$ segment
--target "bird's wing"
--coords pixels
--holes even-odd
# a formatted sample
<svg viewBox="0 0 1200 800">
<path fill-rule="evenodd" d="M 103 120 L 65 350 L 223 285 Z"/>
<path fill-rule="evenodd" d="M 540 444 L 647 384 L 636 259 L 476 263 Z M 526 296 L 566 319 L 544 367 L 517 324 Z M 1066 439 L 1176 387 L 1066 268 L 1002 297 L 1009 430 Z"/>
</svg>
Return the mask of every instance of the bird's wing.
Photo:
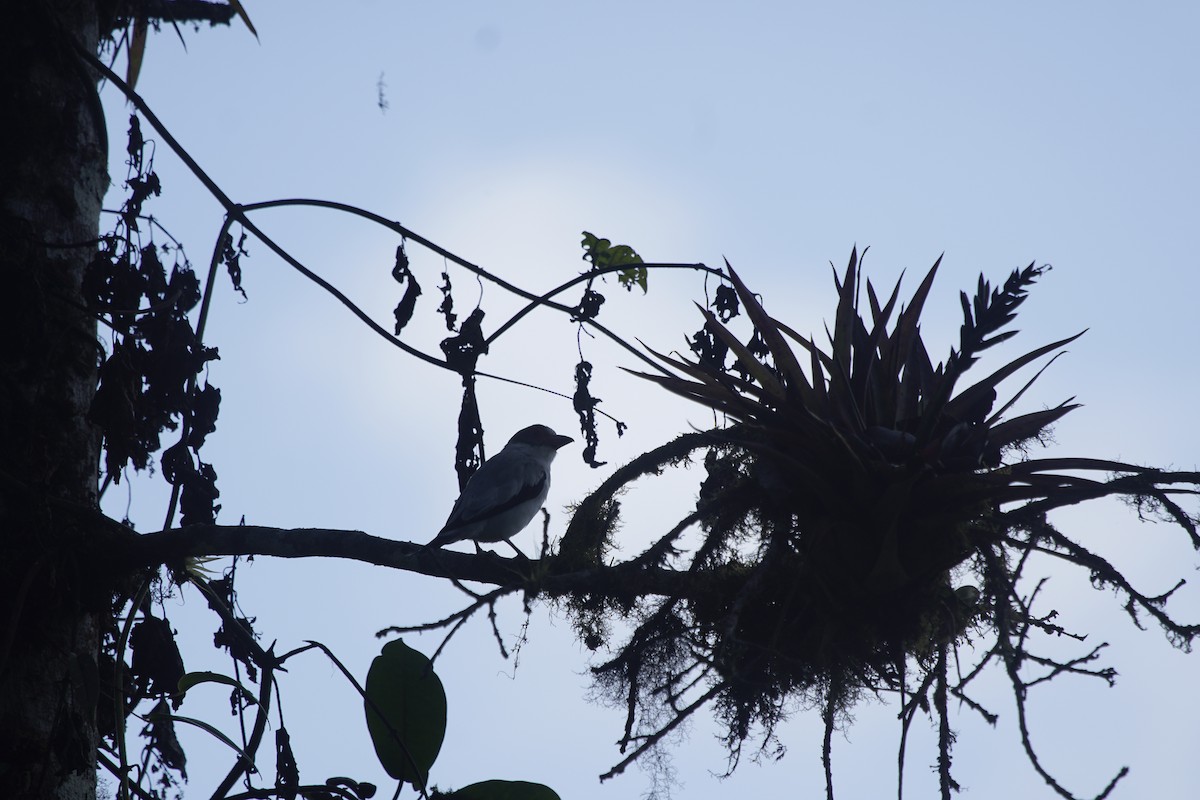
<svg viewBox="0 0 1200 800">
<path fill-rule="evenodd" d="M 484 521 L 501 514 L 523 503 L 538 497 L 546 491 L 550 475 L 544 465 L 530 458 L 505 458 L 506 454 L 502 452 L 482 465 L 462 492 L 442 530 L 444 531 Z"/>
</svg>

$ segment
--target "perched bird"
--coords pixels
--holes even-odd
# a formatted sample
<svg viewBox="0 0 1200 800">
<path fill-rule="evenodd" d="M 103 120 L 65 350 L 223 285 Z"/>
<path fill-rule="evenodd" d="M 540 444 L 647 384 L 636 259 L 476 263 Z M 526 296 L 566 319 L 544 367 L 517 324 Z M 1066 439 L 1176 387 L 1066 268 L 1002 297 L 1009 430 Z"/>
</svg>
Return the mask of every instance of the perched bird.
<svg viewBox="0 0 1200 800">
<path fill-rule="evenodd" d="M 550 467 L 558 449 L 572 441 L 571 437 L 557 434 L 549 427 L 540 424 L 527 427 L 516 433 L 499 453 L 487 460 L 469 480 L 455 504 L 443 528 L 426 547 L 439 547 L 453 542 L 471 540 L 475 542 L 477 551 L 479 542 L 506 542 L 520 553 L 509 539 L 526 527 L 546 500 L 550 485 Z"/>
</svg>

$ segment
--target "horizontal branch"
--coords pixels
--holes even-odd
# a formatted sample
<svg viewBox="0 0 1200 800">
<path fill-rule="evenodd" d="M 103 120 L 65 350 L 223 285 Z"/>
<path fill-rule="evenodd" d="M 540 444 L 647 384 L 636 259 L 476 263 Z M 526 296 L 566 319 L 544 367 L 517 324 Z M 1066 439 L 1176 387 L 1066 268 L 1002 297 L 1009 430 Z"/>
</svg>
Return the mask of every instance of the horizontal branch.
<svg viewBox="0 0 1200 800">
<path fill-rule="evenodd" d="M 629 563 L 578 570 L 556 569 L 557 561 L 554 557 L 538 560 L 503 557 L 489 553 L 475 554 L 428 548 L 421 545 L 374 536 L 361 531 L 317 528 L 286 529 L 260 526 L 196 525 L 148 534 L 137 534 L 112 522 L 104 539 L 108 557 L 115 559 L 119 568 L 134 569 L 180 564 L 184 559 L 214 556 L 267 556 L 285 558 L 338 558 L 442 578 L 450 578 L 500 586 L 520 586 L 526 591 L 556 595 L 571 593 L 589 593 L 604 596 L 658 595 L 687 598 L 704 586 L 706 594 L 721 577 L 718 573 L 700 582 L 693 573 Z M 730 571 L 728 580 L 741 580 L 745 577 Z"/>
<path fill-rule="evenodd" d="M 236 11 L 232 4 L 224 2 L 211 2 L 207 0 L 144 0 L 138 9 L 147 19 L 168 22 L 208 22 L 212 25 L 222 24 L 229 25 Z"/>
</svg>

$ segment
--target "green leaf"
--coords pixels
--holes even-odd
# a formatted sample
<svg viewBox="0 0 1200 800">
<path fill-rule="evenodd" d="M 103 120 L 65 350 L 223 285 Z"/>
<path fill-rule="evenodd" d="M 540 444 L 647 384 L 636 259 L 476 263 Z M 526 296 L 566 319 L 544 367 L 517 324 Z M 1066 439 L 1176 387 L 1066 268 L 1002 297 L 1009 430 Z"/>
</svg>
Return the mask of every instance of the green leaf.
<svg viewBox="0 0 1200 800">
<path fill-rule="evenodd" d="M 436 760 L 444 738 L 447 721 L 447 703 L 444 689 L 428 658 L 399 640 L 386 643 L 368 671 L 365 689 L 364 708 L 368 727 L 378 758 L 390 776 L 418 787 L 427 783 L 429 769 Z"/>
<path fill-rule="evenodd" d="M 196 685 L 203 683 L 217 683 L 230 686 L 238 689 L 253 703 L 258 703 L 255 695 L 243 686 L 240 682 L 233 678 L 222 674 L 208 671 L 199 671 L 184 674 L 178 681 L 177 694 L 183 695 Z"/>
<path fill-rule="evenodd" d="M 647 282 L 648 278 L 648 271 L 646 267 L 631 267 L 621 271 L 618 275 L 618 281 L 627 291 L 631 291 L 635 284 L 641 288 L 644 294 L 647 292 L 648 288 Z M 636 253 L 632 254 L 637 257 Z"/>
<path fill-rule="evenodd" d="M 613 245 L 609 239 L 597 237 L 586 230 L 583 234 L 582 245 L 585 250 L 584 259 L 591 262 L 595 271 L 623 267 L 618 273 L 618 281 L 627 290 L 631 291 L 634 285 L 639 286 L 645 294 L 647 290 L 648 270 L 643 265 L 643 259 L 629 245 Z"/>
<path fill-rule="evenodd" d="M 490 780 L 469 785 L 445 796 L 450 800 L 561 800 L 560 796 L 550 788 L 542 784 L 520 781 Z"/>
</svg>

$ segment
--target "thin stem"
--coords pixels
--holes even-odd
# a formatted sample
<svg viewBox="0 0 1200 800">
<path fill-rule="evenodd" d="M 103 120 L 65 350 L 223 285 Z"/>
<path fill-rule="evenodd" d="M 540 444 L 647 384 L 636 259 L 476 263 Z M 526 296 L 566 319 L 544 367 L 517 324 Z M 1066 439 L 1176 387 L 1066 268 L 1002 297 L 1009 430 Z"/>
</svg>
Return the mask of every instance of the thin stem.
<svg viewBox="0 0 1200 800">
<path fill-rule="evenodd" d="M 834 697 L 831 689 L 830 693 L 826 700 L 826 704 L 823 714 L 824 732 L 821 757 L 824 773 L 827 800 L 834 800 L 833 778 L 831 760 L 831 743 L 834 726 Z"/>
<path fill-rule="evenodd" d="M 259 665 L 262 671 L 259 687 L 259 703 L 254 726 L 245 752 L 248 757 L 253 758 L 257 753 L 267 726 L 271 703 L 271 695 L 275 665 L 275 658 L 271 656 Z M 222 800 L 237 781 L 252 767 L 253 763 L 239 756 L 232 768 L 212 795 L 212 800 Z"/>
<path fill-rule="evenodd" d="M 574 314 L 574 307 L 551 301 L 549 298 L 577 284 L 604 274 L 622 271 L 625 267 L 613 267 L 583 274 L 540 296 L 526 290 L 453 253 L 398 223 L 366 209 L 340 202 L 307 198 L 291 198 L 279 200 L 267 201 L 239 206 L 241 213 L 287 206 L 307 206 L 333 209 L 362 217 L 389 229 L 405 238 L 415 242 L 463 268 L 511 293 L 530 301 L 528 305 L 507 321 L 485 341 L 489 344 L 537 306 L 543 306 L 568 314 Z M 592 320 L 584 320 L 585 324 L 604 335 L 645 363 L 665 373 L 661 366 L 604 326 Z M 661 263 L 638 265 L 651 269 L 687 269 L 700 270 L 724 277 L 722 272 L 702 264 Z M 408 351 L 408 346 L 389 334 L 383 333 L 386 339 Z M 448 368 L 445 362 L 425 356 L 431 363 Z M 488 373 L 476 372 L 479 376 L 507 380 Z M 351 303 L 351 310 L 362 316 Z"/>
<path fill-rule="evenodd" d="M 581 283 L 589 282 L 600 276 L 618 272 L 628 269 L 629 265 L 622 265 L 593 270 L 581 274 L 536 298 L 532 299 L 528 304 L 499 327 L 486 341 L 490 344 L 539 305 L 543 305 L 551 298 Z M 643 263 L 636 266 L 648 269 L 686 269 L 703 271 L 725 278 L 720 270 L 709 267 L 701 263 L 694 264 L 680 263 Z M 591 320 L 583 320 L 586 325 Z"/>
<path fill-rule="evenodd" d="M 120 784 L 119 797 L 128 798 L 130 791 L 128 776 L 129 769 L 125 725 L 126 713 L 124 700 L 123 677 L 124 654 L 134 621 L 138 614 L 149 588 L 150 579 L 146 578 L 141 584 L 131 603 L 131 610 L 122 627 L 115 646 L 114 661 L 114 677 L 112 690 L 115 716 L 115 733 L 120 771 Z"/>
<path fill-rule="evenodd" d="M 943 643 L 938 646 L 937 662 L 935 668 L 934 702 L 938 717 L 938 756 L 937 760 L 941 800 L 950 800 L 952 790 L 958 791 L 959 787 L 951 775 L 951 751 L 955 736 L 950 727 L 947 697 L 947 645 Z"/>
</svg>

